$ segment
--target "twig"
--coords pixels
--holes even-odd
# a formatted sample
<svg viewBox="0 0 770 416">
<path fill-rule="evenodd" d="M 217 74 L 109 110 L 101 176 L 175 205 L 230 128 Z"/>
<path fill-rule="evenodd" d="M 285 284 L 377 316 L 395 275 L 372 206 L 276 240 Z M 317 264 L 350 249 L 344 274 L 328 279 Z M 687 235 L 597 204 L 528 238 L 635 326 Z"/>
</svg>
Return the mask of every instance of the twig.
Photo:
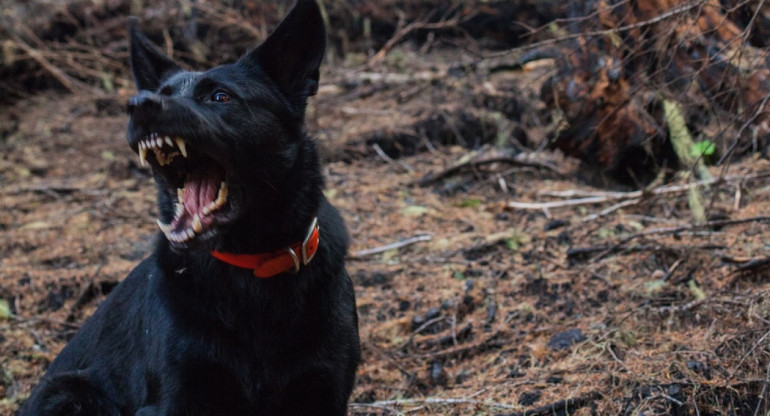
<svg viewBox="0 0 770 416">
<path fill-rule="evenodd" d="M 508 409 L 514 409 L 515 407 L 511 405 L 493 402 L 463 398 L 432 398 L 403 399 L 385 400 L 369 403 L 350 403 L 350 407 L 364 407 L 387 408 L 406 406 L 443 405 L 463 405 L 484 406 L 493 408 Z"/>
<path fill-rule="evenodd" d="M 692 231 L 694 230 L 735 225 L 752 222 L 770 222 L 770 216 L 758 216 L 746 218 L 729 220 L 721 220 L 709 221 L 704 223 L 673 227 L 658 228 L 642 231 L 631 235 L 622 239 L 614 245 L 609 247 L 595 256 L 589 261 L 594 262 L 599 260 L 607 255 L 612 253 L 630 241 L 640 237 L 655 235 L 670 234 L 674 234 L 686 231 Z"/>
<path fill-rule="evenodd" d="M 691 3 L 673 9 L 647 20 L 615 28 L 587 32 L 575 33 L 541 41 L 500 52 L 488 55 L 485 59 L 495 58 L 501 56 L 513 54 L 544 47 L 583 37 L 587 38 L 612 35 L 637 29 L 656 24 L 662 21 L 677 15 L 685 13 L 702 5 L 707 0 L 698 0 Z"/>
<path fill-rule="evenodd" d="M 635 205 L 642 201 L 638 199 L 633 199 L 620 202 L 602 210 L 600 212 L 589 215 L 581 219 L 582 222 L 589 222 L 628 206 Z"/>
<path fill-rule="evenodd" d="M 689 311 L 702 305 L 706 303 L 709 299 L 707 298 L 702 299 L 694 300 L 685 304 L 676 306 L 664 306 L 659 308 L 658 310 L 660 314 L 669 313 L 681 313 Z"/>
<path fill-rule="evenodd" d="M 471 355 L 471 351 L 476 350 L 480 350 L 481 348 L 486 346 L 496 339 L 503 331 L 499 329 L 489 335 L 484 339 L 467 345 L 459 346 L 444 350 L 426 353 L 408 355 L 408 357 L 417 358 L 428 358 L 435 359 L 447 357 L 463 355 L 466 356 Z M 467 324 L 464 330 L 469 327 Z"/>
<path fill-rule="evenodd" d="M 561 201 L 539 202 L 531 202 L 509 201 L 505 206 L 512 209 L 520 209 L 541 210 L 583 205 L 589 205 L 615 201 L 632 200 L 636 203 L 640 202 L 645 195 L 660 195 L 683 192 L 698 186 L 710 185 L 719 182 L 725 182 L 744 181 L 763 178 L 770 176 L 770 172 L 764 172 L 759 174 L 746 176 L 732 176 L 721 178 L 711 178 L 681 185 L 672 185 L 655 188 L 651 190 L 644 190 L 628 192 L 604 192 L 593 195 Z M 564 191 L 561 195 L 570 195 Z M 569 191 L 577 194 L 577 191 Z M 587 192 L 581 195 L 589 195 Z M 559 195 L 553 192 L 552 195 Z"/>
<path fill-rule="evenodd" d="M 428 241 L 432 241 L 432 235 L 424 234 L 412 237 L 382 246 L 362 250 L 350 253 L 348 258 L 353 259 L 360 259 L 371 255 L 385 252 L 391 250 L 400 248 L 419 242 Z"/>
<path fill-rule="evenodd" d="M 384 160 L 390 164 L 400 167 L 408 173 L 413 173 L 415 170 L 405 163 L 396 161 L 386 154 L 382 148 L 375 142 L 372 146 L 377 154 Z"/>
<path fill-rule="evenodd" d="M 611 342 L 607 342 L 607 350 L 611 356 L 626 372 L 631 373 L 633 373 L 632 372 L 628 367 L 615 353 L 612 348 L 612 346 Z"/>
<path fill-rule="evenodd" d="M 721 250 L 727 247 L 723 245 L 709 244 L 699 245 L 687 244 L 672 246 L 668 246 L 660 244 L 636 245 L 614 244 L 616 245 L 604 246 L 580 247 L 569 249 L 566 254 L 568 260 L 579 261 L 580 258 L 595 253 L 600 253 L 605 256 L 610 254 L 621 252 L 665 251 L 696 250 Z"/>
<path fill-rule="evenodd" d="M 558 168 L 546 162 L 541 162 L 535 161 L 526 156 L 515 156 L 511 157 L 507 156 L 500 156 L 484 157 L 455 164 L 437 173 L 421 179 L 415 183 L 419 186 L 426 186 L 446 177 L 454 174 L 463 169 L 471 167 L 475 167 L 480 165 L 496 163 L 505 163 L 520 166 L 546 169 L 554 172 L 560 175 L 565 175 Z"/>
<path fill-rule="evenodd" d="M 663 393 L 659 393 L 659 394 L 652 396 L 648 397 L 646 401 L 653 401 L 660 398 L 670 401 L 674 403 L 678 406 L 683 406 L 684 404 L 683 402 L 667 394 Z"/>
<path fill-rule="evenodd" d="M 738 364 L 733 367 L 735 369 L 730 373 L 729 378 L 731 379 L 735 377 L 736 372 L 740 369 L 747 358 L 770 336 L 770 331 L 766 331 L 756 342 L 755 341 L 749 350 L 743 355 Z"/>
<path fill-rule="evenodd" d="M 767 400 L 768 387 L 770 387 L 770 364 L 767 365 L 765 381 L 763 385 L 763 389 L 761 394 L 757 402 L 757 405 L 754 412 L 754 416 L 758 416 L 760 411 L 761 403 Z M 767 407 L 767 405 L 764 406 Z"/>
<path fill-rule="evenodd" d="M 741 263 L 737 268 L 738 273 L 745 273 L 755 271 L 759 269 L 765 268 L 770 265 L 770 257 L 766 257 L 764 258 L 760 258 L 752 259 L 748 261 Z"/>
<path fill-rule="evenodd" d="M 511 413 L 497 416 L 547 416 L 559 414 L 571 414 L 575 410 L 586 406 L 602 396 L 599 392 L 594 391 L 585 395 L 562 400 L 546 405 L 534 409 Z"/>
<path fill-rule="evenodd" d="M 28 55 L 47 71 L 68 90 L 73 94 L 81 93 L 84 91 L 98 91 L 81 82 L 70 77 L 63 71 L 51 63 L 37 50 L 33 48 L 17 36 L 14 34 L 10 34 L 14 42 Z"/>
<path fill-rule="evenodd" d="M 414 21 L 400 28 L 396 32 L 369 61 L 367 66 L 371 67 L 379 63 L 394 46 L 413 31 L 418 30 L 434 30 L 451 28 L 456 27 L 460 24 L 474 17 L 475 13 L 472 13 L 461 17 L 457 17 L 433 23 L 422 21 Z"/>
</svg>

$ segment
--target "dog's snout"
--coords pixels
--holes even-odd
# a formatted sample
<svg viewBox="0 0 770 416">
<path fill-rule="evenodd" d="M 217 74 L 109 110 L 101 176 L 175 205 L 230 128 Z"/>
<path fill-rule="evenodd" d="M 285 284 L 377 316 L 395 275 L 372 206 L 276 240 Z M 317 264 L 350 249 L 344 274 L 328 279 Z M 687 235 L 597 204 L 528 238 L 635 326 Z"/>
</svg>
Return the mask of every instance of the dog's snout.
<svg viewBox="0 0 770 416">
<path fill-rule="evenodd" d="M 128 100 L 127 107 L 127 111 L 129 115 L 133 115 L 137 109 L 145 107 L 154 111 L 162 109 L 163 105 L 163 98 L 156 94 L 146 91 L 142 91 L 138 94 L 133 96 Z"/>
</svg>

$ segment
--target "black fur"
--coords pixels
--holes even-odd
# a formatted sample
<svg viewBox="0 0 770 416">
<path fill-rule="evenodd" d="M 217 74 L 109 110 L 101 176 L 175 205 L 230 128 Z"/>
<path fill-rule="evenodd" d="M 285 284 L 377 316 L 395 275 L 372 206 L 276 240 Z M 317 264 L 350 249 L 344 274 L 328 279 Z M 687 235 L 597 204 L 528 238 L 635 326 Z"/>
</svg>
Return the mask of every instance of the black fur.
<svg viewBox="0 0 770 416">
<path fill-rule="evenodd" d="M 139 140 L 152 132 L 186 139 L 191 155 L 185 164 L 163 168 L 150 160 L 157 185 L 161 221 L 172 222 L 180 179 L 193 170 L 222 172 L 230 191 L 227 206 L 213 215 L 207 232 L 186 243 L 172 243 L 160 232 L 155 252 L 132 271 L 112 293 L 55 360 L 21 411 L 21 415 L 345 415 L 360 354 L 353 287 L 343 264 L 348 242 L 343 220 L 322 195 L 323 181 L 314 142 L 305 135 L 303 122 L 306 99 L 317 91 L 319 67 L 324 51 L 324 29 L 318 7 L 313 0 L 300 0 L 265 43 L 235 63 L 201 72 L 187 72 L 162 54 L 131 24 L 131 66 L 140 93 L 129 101 L 128 143 L 137 152 Z M 222 262 L 209 255 L 212 249 L 237 253 L 272 252 L 302 240 L 313 217 L 318 216 L 321 239 L 316 257 L 296 274 L 284 273 L 268 279 L 258 279 L 249 271 Z"/>
</svg>

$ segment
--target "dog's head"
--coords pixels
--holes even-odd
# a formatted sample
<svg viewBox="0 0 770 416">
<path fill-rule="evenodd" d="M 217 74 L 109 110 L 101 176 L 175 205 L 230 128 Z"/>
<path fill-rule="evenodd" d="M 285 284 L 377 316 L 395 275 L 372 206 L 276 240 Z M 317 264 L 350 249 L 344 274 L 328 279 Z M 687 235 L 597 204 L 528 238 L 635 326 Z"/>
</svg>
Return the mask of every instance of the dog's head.
<svg viewBox="0 0 770 416">
<path fill-rule="evenodd" d="M 131 67 L 139 93 L 129 100 L 128 142 L 144 163 L 149 163 L 158 187 L 160 215 L 158 223 L 173 248 L 180 250 L 213 240 L 225 230 L 236 228 L 244 216 L 257 215 L 267 201 L 280 201 L 284 179 L 296 168 L 304 135 L 303 119 L 307 98 L 317 93 L 320 64 L 324 54 L 325 34 L 320 11 L 314 0 L 299 0 L 274 32 L 258 47 L 234 63 L 216 67 L 204 72 L 186 71 L 162 53 L 138 30 L 136 20 L 131 20 Z"/>
</svg>

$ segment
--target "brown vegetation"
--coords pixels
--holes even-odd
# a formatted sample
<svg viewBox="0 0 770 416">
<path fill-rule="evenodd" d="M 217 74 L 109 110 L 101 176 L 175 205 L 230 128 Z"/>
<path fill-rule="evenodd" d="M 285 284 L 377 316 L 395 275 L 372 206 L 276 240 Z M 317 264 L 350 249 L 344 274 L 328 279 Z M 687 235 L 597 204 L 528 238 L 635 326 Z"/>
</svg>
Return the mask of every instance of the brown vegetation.
<svg viewBox="0 0 770 416">
<path fill-rule="evenodd" d="M 765 155 L 768 138 L 770 3 L 764 1 L 664 0 L 562 2 L 558 1 L 325 0 L 331 43 L 320 90 L 309 111 L 310 130 L 317 135 L 326 159 L 327 196 L 344 212 L 353 241 L 348 266 L 356 284 L 364 355 L 350 414 L 716 414 L 767 414 L 770 381 L 767 236 L 770 232 L 770 168 Z M 12 415 L 55 355 L 111 289 L 152 249 L 155 208 L 152 182 L 124 142 L 124 102 L 134 89 L 127 72 L 126 15 L 134 14 L 158 44 L 193 68 L 234 59 L 264 36 L 290 1 L 166 2 L 76 0 L 54 7 L 43 1 L 5 2 L 0 15 L 0 150 L 0 389 L 0 413 Z M 684 153 L 676 146 L 689 137 Z"/>
</svg>

